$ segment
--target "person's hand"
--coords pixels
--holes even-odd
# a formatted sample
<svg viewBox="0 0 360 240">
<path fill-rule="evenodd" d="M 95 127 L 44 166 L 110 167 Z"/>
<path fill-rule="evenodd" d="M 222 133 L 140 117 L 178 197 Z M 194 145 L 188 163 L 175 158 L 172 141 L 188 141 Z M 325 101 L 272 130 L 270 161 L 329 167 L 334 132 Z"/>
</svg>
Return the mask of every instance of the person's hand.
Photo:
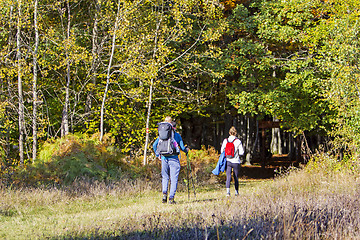
<svg viewBox="0 0 360 240">
<path fill-rule="evenodd" d="M 187 153 L 191 150 L 190 149 L 188 146 L 185 146 L 186 153 Z"/>
</svg>

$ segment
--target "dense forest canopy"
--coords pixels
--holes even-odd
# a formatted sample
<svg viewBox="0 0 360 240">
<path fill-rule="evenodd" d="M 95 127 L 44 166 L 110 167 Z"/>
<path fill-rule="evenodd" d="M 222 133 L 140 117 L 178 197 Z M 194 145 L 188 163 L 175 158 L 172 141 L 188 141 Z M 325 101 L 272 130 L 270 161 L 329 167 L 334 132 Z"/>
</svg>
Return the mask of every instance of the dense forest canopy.
<svg viewBox="0 0 360 240">
<path fill-rule="evenodd" d="M 242 0 L 234 1 L 172 0 L 135 0 L 56 0 L 0 0 L 0 79 L 1 83 L 0 106 L 0 160 L 2 166 L 32 163 L 39 157 L 38 151 L 46 141 L 62 137 L 70 133 L 94 134 L 102 141 L 105 135 L 111 135 L 115 140 L 114 145 L 124 154 L 142 154 L 151 150 L 149 142 L 156 136 L 156 124 L 168 114 L 176 118 L 192 115 L 206 117 L 235 110 L 239 114 L 255 116 L 260 119 L 269 116 L 282 120 L 286 128 L 297 133 L 316 131 L 332 137 L 339 148 L 345 149 L 356 156 L 359 152 L 360 137 L 359 46 L 359 26 L 360 0 Z"/>
</svg>

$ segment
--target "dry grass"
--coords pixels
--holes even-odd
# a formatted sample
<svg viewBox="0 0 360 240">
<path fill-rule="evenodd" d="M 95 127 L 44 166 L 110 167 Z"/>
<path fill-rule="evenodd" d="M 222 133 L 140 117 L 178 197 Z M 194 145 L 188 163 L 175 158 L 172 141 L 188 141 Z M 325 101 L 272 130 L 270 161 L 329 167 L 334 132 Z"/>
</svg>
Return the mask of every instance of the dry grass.
<svg viewBox="0 0 360 240">
<path fill-rule="evenodd" d="M 263 181 L 241 181 L 240 196 L 225 198 L 223 186 L 211 185 L 197 189 L 197 198 L 188 198 L 186 188 L 181 187 L 176 197 L 178 205 L 161 204 L 160 184 L 146 181 L 126 181 L 110 184 L 79 181 L 66 188 L 60 189 L 22 189 L 12 190 L 4 187 L 0 188 L 0 238 L 7 239 L 360 239 L 360 183 L 358 174 L 343 170 L 332 172 L 310 165 L 305 169 L 292 172 L 275 180 Z"/>
</svg>

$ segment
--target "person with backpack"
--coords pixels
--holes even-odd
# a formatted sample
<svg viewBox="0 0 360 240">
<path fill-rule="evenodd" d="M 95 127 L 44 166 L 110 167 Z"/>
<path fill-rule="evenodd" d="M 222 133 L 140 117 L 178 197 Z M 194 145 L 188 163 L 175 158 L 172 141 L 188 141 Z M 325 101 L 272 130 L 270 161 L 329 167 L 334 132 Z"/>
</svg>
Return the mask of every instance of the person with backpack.
<svg viewBox="0 0 360 240">
<path fill-rule="evenodd" d="M 174 198 L 177 188 L 179 172 L 180 172 L 180 163 L 178 155 L 180 154 L 180 150 L 184 151 L 186 154 L 190 149 L 184 145 L 182 138 L 180 134 L 176 132 L 176 123 L 172 121 L 171 117 L 166 117 L 164 122 L 158 123 L 158 127 L 159 137 L 155 141 L 153 145 L 153 149 L 157 158 L 161 160 L 162 190 L 163 195 L 162 200 L 162 204 L 167 202 L 169 180 L 170 180 L 169 204 L 175 204 Z"/>
<path fill-rule="evenodd" d="M 237 133 L 236 127 L 232 126 L 229 131 L 229 137 L 224 139 L 221 148 L 221 153 L 225 153 L 226 163 L 226 196 L 230 196 L 230 191 L 231 173 L 233 172 L 235 187 L 235 196 L 239 195 L 238 189 L 239 191 L 239 186 L 238 175 L 240 168 L 241 161 L 240 156 L 244 155 L 244 151 L 241 140 L 236 137 Z"/>
</svg>

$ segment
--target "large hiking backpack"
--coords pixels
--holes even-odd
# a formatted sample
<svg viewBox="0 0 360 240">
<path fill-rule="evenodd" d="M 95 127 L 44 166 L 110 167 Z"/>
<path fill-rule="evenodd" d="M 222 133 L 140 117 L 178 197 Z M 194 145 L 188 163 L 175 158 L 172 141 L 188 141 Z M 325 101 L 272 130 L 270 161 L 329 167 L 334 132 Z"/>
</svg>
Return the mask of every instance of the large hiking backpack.
<svg viewBox="0 0 360 240">
<path fill-rule="evenodd" d="M 227 142 L 225 148 L 225 157 L 228 158 L 234 158 L 235 156 L 235 148 L 234 141 L 238 138 L 236 138 L 231 142 L 227 139 L 226 138 Z"/>
<path fill-rule="evenodd" d="M 180 153 L 178 145 L 174 138 L 174 134 L 175 132 L 172 125 L 170 123 L 166 122 L 160 122 L 162 123 L 158 123 L 158 127 L 159 139 L 156 152 L 157 155 L 169 156 L 172 155 L 177 155 Z"/>
</svg>

